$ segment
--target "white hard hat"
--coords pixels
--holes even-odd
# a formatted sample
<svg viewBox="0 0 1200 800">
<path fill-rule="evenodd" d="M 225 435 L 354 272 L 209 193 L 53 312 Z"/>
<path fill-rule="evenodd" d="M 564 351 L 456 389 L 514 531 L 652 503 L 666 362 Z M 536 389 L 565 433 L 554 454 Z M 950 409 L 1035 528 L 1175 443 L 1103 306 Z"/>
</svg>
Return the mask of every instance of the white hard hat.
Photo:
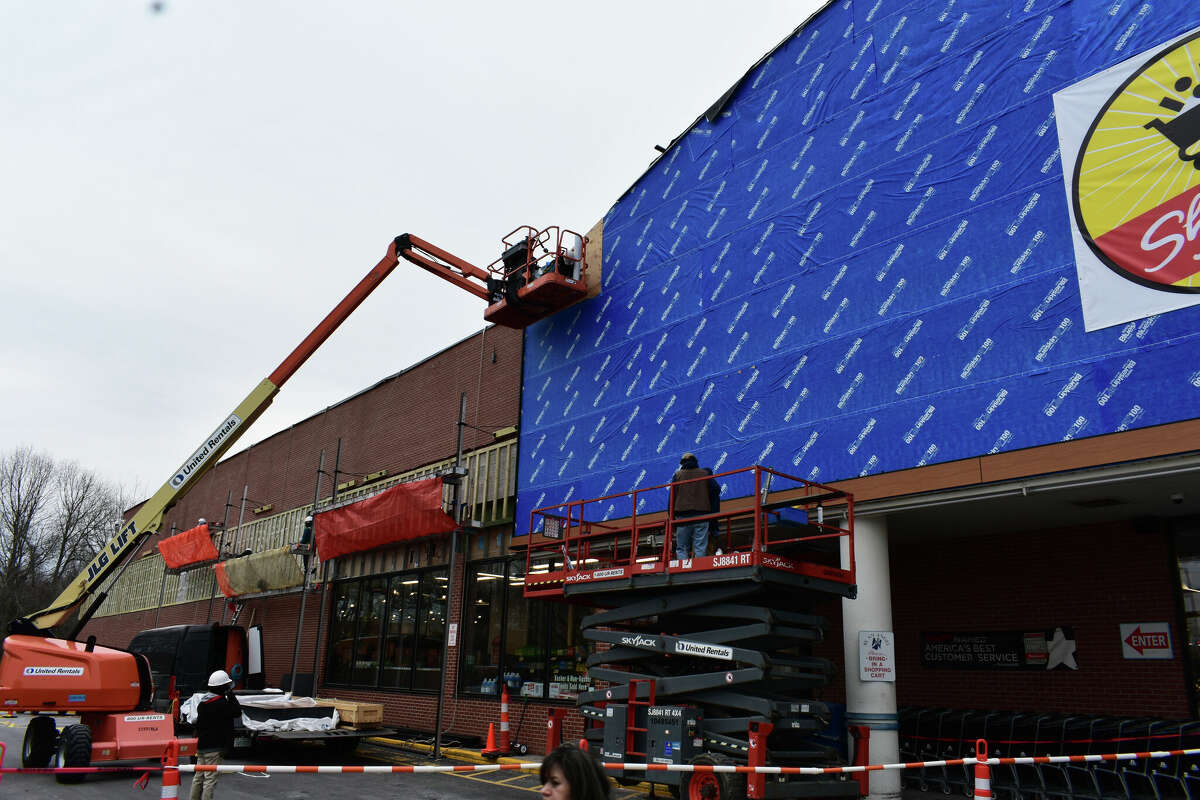
<svg viewBox="0 0 1200 800">
<path fill-rule="evenodd" d="M 223 670 L 215 670 L 210 676 L 208 680 L 208 688 L 217 688 L 225 686 L 233 682 L 227 672 Z"/>
</svg>

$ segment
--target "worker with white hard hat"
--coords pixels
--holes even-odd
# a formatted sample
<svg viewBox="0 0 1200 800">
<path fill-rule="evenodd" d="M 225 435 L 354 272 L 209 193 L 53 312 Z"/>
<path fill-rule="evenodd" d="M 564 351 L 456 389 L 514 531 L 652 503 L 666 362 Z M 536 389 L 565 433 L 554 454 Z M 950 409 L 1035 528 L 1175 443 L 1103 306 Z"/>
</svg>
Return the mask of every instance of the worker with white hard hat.
<svg viewBox="0 0 1200 800">
<path fill-rule="evenodd" d="M 219 765 L 232 744 L 234 724 L 241 716 L 241 708 L 233 692 L 234 681 L 225 670 L 215 670 L 208 679 L 209 692 L 198 703 L 196 728 L 197 738 L 197 765 Z M 190 792 L 190 800 L 212 800 L 218 772 L 194 772 Z"/>
</svg>

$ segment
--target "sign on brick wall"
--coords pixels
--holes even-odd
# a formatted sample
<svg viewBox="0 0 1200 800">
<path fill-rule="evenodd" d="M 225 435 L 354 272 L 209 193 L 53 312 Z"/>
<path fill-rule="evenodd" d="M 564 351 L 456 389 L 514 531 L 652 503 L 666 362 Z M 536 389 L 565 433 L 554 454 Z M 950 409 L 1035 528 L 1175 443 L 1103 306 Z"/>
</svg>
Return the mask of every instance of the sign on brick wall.
<svg viewBox="0 0 1200 800">
<path fill-rule="evenodd" d="M 1174 656 L 1169 623 L 1162 622 L 1120 624 L 1120 635 L 1124 659 L 1172 659 Z"/>
<path fill-rule="evenodd" d="M 992 669 L 1047 670 L 1059 668 L 1077 669 L 1074 635 L 1071 627 L 1063 626 L 1048 630 L 965 632 L 921 632 L 921 663 L 923 667 L 962 669 Z"/>
</svg>

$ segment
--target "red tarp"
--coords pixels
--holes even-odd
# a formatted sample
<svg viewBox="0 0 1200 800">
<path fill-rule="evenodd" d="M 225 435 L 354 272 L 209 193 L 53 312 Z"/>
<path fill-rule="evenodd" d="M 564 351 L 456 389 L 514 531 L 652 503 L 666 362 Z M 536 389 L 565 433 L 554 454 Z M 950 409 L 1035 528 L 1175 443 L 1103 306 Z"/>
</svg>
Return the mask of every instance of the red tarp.
<svg viewBox="0 0 1200 800">
<path fill-rule="evenodd" d="M 410 540 L 451 531 L 455 528 L 454 519 L 442 509 L 442 480 L 438 477 L 396 485 L 370 498 L 336 509 L 316 514 L 314 521 L 314 541 L 320 560 L 329 560 L 346 554 L 365 551 L 391 543 Z"/>
<path fill-rule="evenodd" d="M 229 598 L 233 598 L 237 596 L 228 579 L 225 569 L 225 563 L 219 562 L 214 565 L 214 570 L 218 585 L 223 595 Z"/>
<path fill-rule="evenodd" d="M 171 569 L 178 569 L 192 564 L 215 561 L 219 556 L 212 541 L 209 527 L 207 523 L 160 541 L 157 545 L 167 567 Z"/>
</svg>

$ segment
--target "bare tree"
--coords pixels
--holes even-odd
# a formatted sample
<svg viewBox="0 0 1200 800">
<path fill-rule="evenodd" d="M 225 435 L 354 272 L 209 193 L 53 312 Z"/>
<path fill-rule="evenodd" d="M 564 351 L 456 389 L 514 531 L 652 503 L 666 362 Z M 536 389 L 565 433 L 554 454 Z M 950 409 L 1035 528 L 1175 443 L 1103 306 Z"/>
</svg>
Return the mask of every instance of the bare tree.
<svg viewBox="0 0 1200 800">
<path fill-rule="evenodd" d="M 0 565 L 0 624 L 47 606 L 105 544 L 119 526 L 127 499 L 119 488 L 73 462 L 57 462 L 47 455 L 25 446 L 0 455 Z"/>
</svg>

